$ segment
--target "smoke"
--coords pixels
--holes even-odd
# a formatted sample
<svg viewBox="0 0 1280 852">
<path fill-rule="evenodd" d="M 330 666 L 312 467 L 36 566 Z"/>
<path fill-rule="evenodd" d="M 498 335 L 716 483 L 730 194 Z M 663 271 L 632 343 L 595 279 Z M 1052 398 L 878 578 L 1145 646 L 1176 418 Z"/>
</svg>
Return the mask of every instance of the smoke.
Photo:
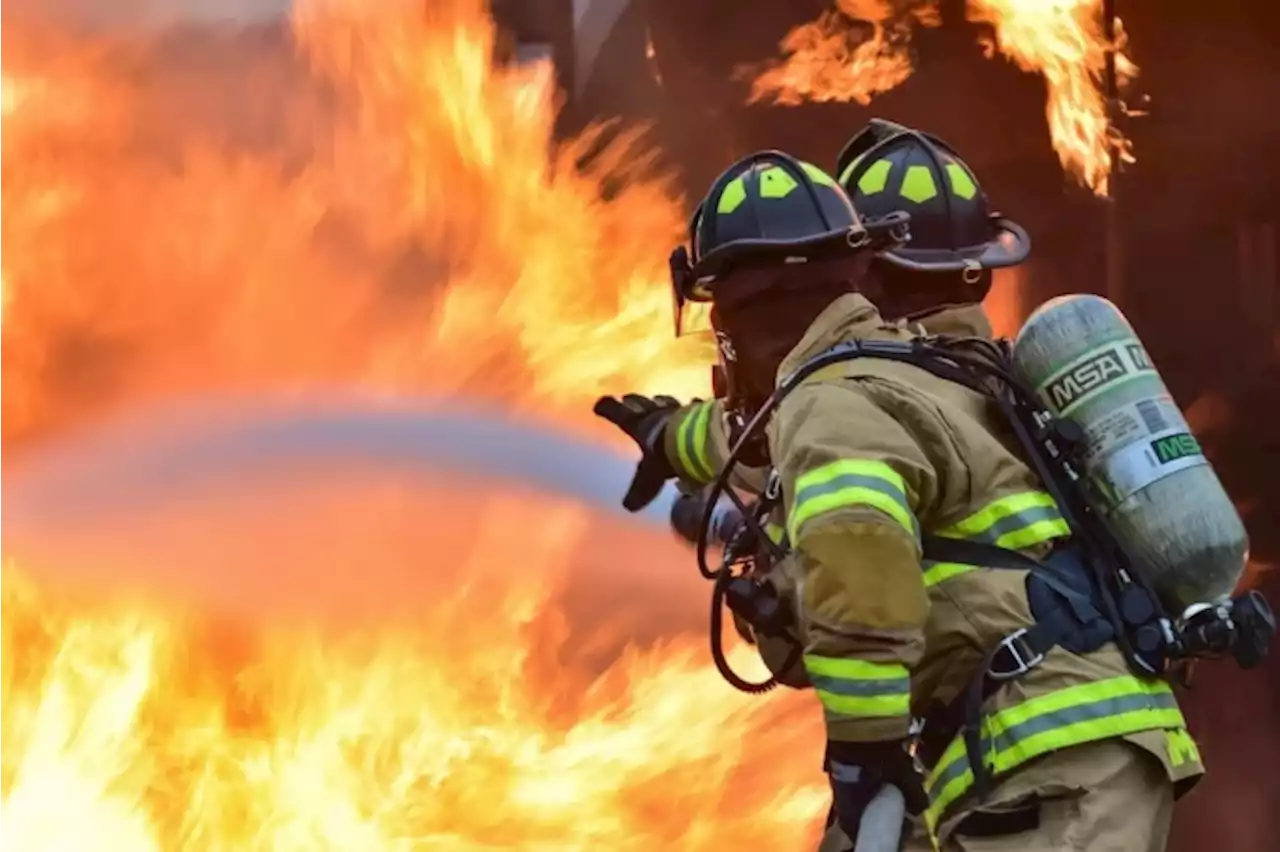
<svg viewBox="0 0 1280 852">
<path fill-rule="evenodd" d="M 81 594 L 137 597 L 237 621 L 349 628 L 415 622 L 461 600 L 486 612 L 508 604 L 546 622 L 535 632 L 598 672 L 630 644 L 643 646 L 703 629 L 706 595 L 686 549 L 664 527 L 672 489 L 640 516 L 630 517 L 617 506 L 634 463 L 607 450 L 480 410 L 347 399 L 283 404 L 244 398 L 156 410 L 45 446 L 4 470 L 5 557 L 46 587 Z"/>
</svg>

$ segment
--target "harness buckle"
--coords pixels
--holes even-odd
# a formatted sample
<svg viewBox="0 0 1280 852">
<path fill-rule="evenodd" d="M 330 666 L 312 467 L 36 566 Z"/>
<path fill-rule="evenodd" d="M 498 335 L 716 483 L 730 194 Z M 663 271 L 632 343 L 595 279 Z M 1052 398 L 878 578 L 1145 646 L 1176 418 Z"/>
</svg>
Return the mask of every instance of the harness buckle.
<svg viewBox="0 0 1280 852">
<path fill-rule="evenodd" d="M 771 472 L 767 480 L 764 495 L 765 499 L 775 501 L 781 497 L 781 479 L 775 467 Z"/>
<path fill-rule="evenodd" d="M 1023 637 L 1028 633 L 1028 628 L 1021 628 L 1002 639 L 992 657 L 992 663 L 987 672 L 987 676 L 997 681 L 1006 681 L 1022 676 L 1043 662 L 1045 655 L 1034 651 Z M 1009 669 L 998 670 L 995 665 L 1003 650 L 1013 662 Z"/>
</svg>

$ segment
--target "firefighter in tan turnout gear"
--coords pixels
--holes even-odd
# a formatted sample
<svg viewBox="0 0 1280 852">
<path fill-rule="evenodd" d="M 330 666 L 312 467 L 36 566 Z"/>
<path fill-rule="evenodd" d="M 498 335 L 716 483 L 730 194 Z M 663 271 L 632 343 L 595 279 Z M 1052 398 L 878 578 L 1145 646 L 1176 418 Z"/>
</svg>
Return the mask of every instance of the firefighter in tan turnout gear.
<svg viewBox="0 0 1280 852">
<path fill-rule="evenodd" d="M 762 441 L 746 441 L 745 463 L 775 469 L 781 492 L 768 535 L 788 553 L 770 569 L 802 649 L 795 670 L 778 672 L 789 686 L 811 685 L 823 709 L 828 741 L 824 763 L 835 798 L 823 849 L 852 848 L 866 804 L 884 783 L 901 787 L 920 814 L 912 843 L 952 850 L 1157 850 L 1165 847 L 1173 799 L 1203 772 L 1168 683 L 1135 674 L 1115 645 L 1109 624 L 1079 590 L 1071 530 L 1023 456 L 989 397 L 903 361 L 857 358 L 816 369 L 778 401 Z M 1021 263 L 1030 248 L 1026 234 L 1010 221 L 990 215 L 976 179 L 954 151 L 932 136 L 877 121 L 850 143 L 839 159 L 839 179 L 775 151 L 735 163 L 713 186 L 692 221 L 687 265 L 679 250 L 672 258 L 679 301 L 708 300 L 727 385 L 726 398 L 682 407 L 671 398 L 605 397 L 595 409 L 638 441 L 643 456 L 624 504 L 633 512 L 653 499 L 667 478 L 706 484 L 725 466 L 727 449 L 786 376 L 851 341 L 913 341 L 920 332 L 990 341 L 992 331 L 979 305 L 990 284 L 991 269 Z M 911 240 L 880 250 L 877 241 L 901 230 L 901 212 L 910 215 Z M 913 716 L 925 722 L 914 752 L 925 772 L 917 773 L 907 749 Z M 1047 651 L 1038 651 L 1047 624 L 1055 630 Z M 763 654 L 777 672 L 779 655 Z"/>
</svg>

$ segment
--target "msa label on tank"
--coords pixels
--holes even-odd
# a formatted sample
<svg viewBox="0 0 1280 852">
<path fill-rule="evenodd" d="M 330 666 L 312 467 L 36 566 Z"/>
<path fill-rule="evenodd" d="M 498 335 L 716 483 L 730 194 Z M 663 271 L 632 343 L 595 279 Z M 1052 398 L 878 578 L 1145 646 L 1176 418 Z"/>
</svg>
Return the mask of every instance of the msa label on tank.
<svg viewBox="0 0 1280 852">
<path fill-rule="evenodd" d="M 1158 480 L 1177 472 L 1208 463 L 1193 435 L 1183 427 L 1164 431 L 1148 439 L 1134 442 L 1112 454 L 1104 463 L 1099 482 L 1112 508 Z"/>
<path fill-rule="evenodd" d="M 1161 464 L 1168 464 L 1184 458 L 1203 454 L 1199 444 L 1189 431 L 1160 438 L 1151 442 L 1150 447 Z"/>
<path fill-rule="evenodd" d="M 1170 396 L 1166 395 L 1150 397 L 1122 405 L 1088 424 L 1085 429 L 1087 443 L 1084 456 L 1085 463 L 1091 469 L 1105 459 L 1112 453 L 1133 442 L 1172 430 L 1188 431 L 1184 418 Z"/>
<path fill-rule="evenodd" d="M 1037 389 L 1037 393 L 1051 410 L 1059 415 L 1066 415 L 1083 403 L 1120 384 L 1145 376 L 1158 376 L 1149 357 L 1136 338 L 1126 337 L 1095 348 L 1079 356 L 1045 380 Z"/>
</svg>

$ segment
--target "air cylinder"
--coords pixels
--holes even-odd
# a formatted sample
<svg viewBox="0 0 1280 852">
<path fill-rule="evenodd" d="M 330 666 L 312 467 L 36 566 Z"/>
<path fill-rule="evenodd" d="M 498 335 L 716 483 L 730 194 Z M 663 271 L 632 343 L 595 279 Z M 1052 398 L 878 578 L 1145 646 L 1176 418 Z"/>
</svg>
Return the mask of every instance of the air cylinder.
<svg viewBox="0 0 1280 852">
<path fill-rule="evenodd" d="M 1102 510 L 1127 553 L 1173 615 L 1179 615 L 1195 604 L 1218 601 L 1230 595 L 1243 573 L 1248 543 L 1243 522 L 1129 322 L 1113 303 L 1094 295 L 1068 295 L 1048 301 L 1032 314 L 1013 343 L 1014 369 L 1052 413 L 1081 427 L 1086 438 L 1082 462 L 1096 506 Z"/>
</svg>

